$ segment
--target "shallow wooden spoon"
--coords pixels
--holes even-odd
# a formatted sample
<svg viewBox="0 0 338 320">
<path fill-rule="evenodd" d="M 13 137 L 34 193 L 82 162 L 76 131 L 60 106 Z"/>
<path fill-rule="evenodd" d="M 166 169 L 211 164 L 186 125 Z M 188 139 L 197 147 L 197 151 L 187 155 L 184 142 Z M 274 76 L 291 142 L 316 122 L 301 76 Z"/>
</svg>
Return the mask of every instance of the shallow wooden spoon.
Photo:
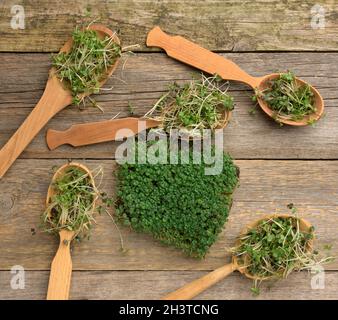
<svg viewBox="0 0 338 320">
<path fill-rule="evenodd" d="M 147 40 L 147 46 L 154 46 L 164 49 L 169 56 L 194 67 L 211 74 L 216 74 L 226 80 L 232 80 L 246 83 L 254 89 L 262 90 L 266 89 L 272 79 L 278 78 L 281 75 L 277 73 L 267 75 L 262 77 L 253 77 L 244 71 L 232 61 L 212 52 L 193 43 L 180 36 L 170 36 L 162 31 L 159 27 L 155 27 L 148 33 Z M 316 108 L 316 112 L 307 116 L 300 120 L 294 121 L 286 117 L 276 116 L 274 111 L 268 105 L 265 101 L 259 98 L 258 101 L 261 108 L 266 114 L 282 123 L 295 126 L 302 126 L 307 125 L 319 119 L 323 113 L 324 107 L 324 103 L 320 94 L 314 87 L 310 86 L 311 90 L 314 95 L 314 103 Z M 296 78 L 296 82 L 300 84 L 307 84 L 302 80 Z"/>
<path fill-rule="evenodd" d="M 33 110 L 19 128 L 0 151 L 0 178 L 2 177 L 17 158 L 31 141 L 52 117 L 61 110 L 72 103 L 72 97 L 71 93 L 61 81 L 57 77 L 55 73 L 55 69 L 50 69 L 49 77 L 43 95 Z M 119 40 L 115 34 L 109 29 L 102 25 L 91 25 L 89 29 L 94 30 L 102 37 L 107 36 L 112 37 L 117 44 Z M 116 68 L 118 61 L 109 68 L 107 74 L 99 85 L 103 85 Z M 70 38 L 59 51 L 62 52 L 68 52 L 72 46 L 72 38 Z"/>
<path fill-rule="evenodd" d="M 70 249 L 71 242 L 76 234 L 75 231 L 70 231 L 63 228 L 59 233 L 60 240 L 59 247 L 51 265 L 47 297 L 47 300 L 67 300 L 69 296 L 72 268 L 72 263 Z M 46 202 L 47 208 L 50 204 L 51 198 L 54 193 L 53 183 L 63 175 L 69 168 L 74 167 L 78 168 L 86 174 L 87 173 L 91 181 L 92 186 L 95 188 L 95 184 L 94 179 L 89 169 L 84 165 L 74 162 L 62 166 L 55 172 L 48 190 Z M 95 210 L 96 197 L 93 202 L 92 210 Z"/>
<path fill-rule="evenodd" d="M 234 255 L 231 263 L 221 267 L 202 277 L 165 296 L 162 300 L 180 300 L 191 299 L 218 282 L 222 280 L 236 270 L 240 271 L 243 274 L 247 277 L 254 280 L 267 280 L 272 277 L 260 277 L 250 274 L 246 268 L 238 265 L 238 259 Z M 290 215 L 284 214 L 279 215 L 275 214 L 273 215 L 267 216 L 260 219 L 249 225 L 242 231 L 241 235 L 245 235 L 251 229 L 255 227 L 263 220 L 275 218 L 284 218 L 295 217 Z M 310 232 L 311 224 L 304 219 L 300 219 L 300 230 L 304 232 Z M 313 240 L 309 240 L 307 250 L 311 251 L 313 247 Z"/>
</svg>

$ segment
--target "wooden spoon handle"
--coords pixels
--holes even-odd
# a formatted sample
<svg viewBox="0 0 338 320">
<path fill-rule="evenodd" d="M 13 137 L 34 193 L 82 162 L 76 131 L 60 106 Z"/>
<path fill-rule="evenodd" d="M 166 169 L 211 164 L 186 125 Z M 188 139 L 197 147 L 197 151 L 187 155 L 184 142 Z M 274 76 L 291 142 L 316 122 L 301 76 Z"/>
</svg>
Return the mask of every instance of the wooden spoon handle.
<svg viewBox="0 0 338 320">
<path fill-rule="evenodd" d="M 74 125 L 64 131 L 48 130 L 46 138 L 48 147 L 52 150 L 63 144 L 69 144 L 73 146 L 80 146 L 103 142 L 109 141 L 132 136 L 146 129 L 159 126 L 160 122 L 155 120 L 134 118 L 130 117 L 129 118 L 117 119 L 112 120 L 88 123 Z"/>
<path fill-rule="evenodd" d="M 164 32 L 157 26 L 152 29 L 148 34 L 147 39 L 147 46 L 155 46 L 164 49 L 169 56 L 194 67 L 213 75 L 216 74 L 227 80 L 233 80 L 243 82 L 254 88 L 260 83 L 260 78 L 255 78 L 249 75 L 233 62 L 223 57 L 197 45 L 180 36 L 170 36 Z"/>
<path fill-rule="evenodd" d="M 51 265 L 51 270 L 49 279 L 49 283 L 47 296 L 47 300 L 68 300 L 70 288 L 72 268 L 72 262 L 70 252 L 70 245 L 75 232 L 63 230 L 59 232 L 60 238 L 60 242 L 58 250 L 55 256 Z"/>
<path fill-rule="evenodd" d="M 182 300 L 191 299 L 218 282 L 223 279 L 237 269 L 237 265 L 230 263 L 213 271 L 202 277 L 198 279 L 167 295 L 162 300 Z"/>
<path fill-rule="evenodd" d="M 70 94 L 62 88 L 55 77 L 51 77 L 48 81 L 44 92 L 38 103 L 19 128 L 3 147 L 0 151 L 0 178 L 2 177 L 17 158 L 37 134 L 52 117 L 59 111 L 71 103 L 72 99 Z"/>
</svg>

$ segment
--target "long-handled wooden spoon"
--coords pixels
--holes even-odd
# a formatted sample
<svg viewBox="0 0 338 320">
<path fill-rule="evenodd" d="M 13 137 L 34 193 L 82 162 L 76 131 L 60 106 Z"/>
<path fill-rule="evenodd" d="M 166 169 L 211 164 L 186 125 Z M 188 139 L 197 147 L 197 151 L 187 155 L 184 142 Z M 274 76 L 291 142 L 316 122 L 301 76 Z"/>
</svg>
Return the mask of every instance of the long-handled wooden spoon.
<svg viewBox="0 0 338 320">
<path fill-rule="evenodd" d="M 231 263 L 221 267 L 202 277 L 165 296 L 162 300 L 180 300 L 191 299 L 218 282 L 222 280 L 236 270 L 240 271 L 243 274 L 247 277 L 254 280 L 267 280 L 271 277 L 264 277 L 264 278 L 255 276 L 249 273 L 247 269 L 243 266 L 239 266 L 236 256 L 233 256 Z M 242 235 L 245 235 L 250 229 L 254 228 L 263 220 L 275 218 L 288 218 L 293 216 L 285 214 L 283 215 L 270 215 L 258 220 L 253 223 L 249 225 L 243 230 Z M 311 228 L 311 224 L 304 219 L 300 219 L 300 230 L 304 232 L 310 232 Z M 309 240 L 307 247 L 308 251 L 311 251 L 313 246 L 313 241 Z"/>
<path fill-rule="evenodd" d="M 49 149 L 52 150 L 63 144 L 69 144 L 75 147 L 80 146 L 115 140 L 132 136 L 146 129 L 157 127 L 162 123 L 156 120 L 139 118 L 128 117 L 128 118 L 115 119 L 111 120 L 88 123 L 78 124 L 72 126 L 68 129 L 64 131 L 60 131 L 49 129 L 47 132 L 46 139 Z"/>
<path fill-rule="evenodd" d="M 70 251 L 70 245 L 75 235 L 75 231 L 70 231 L 66 229 L 62 229 L 59 233 L 60 240 L 59 247 L 51 265 L 47 297 L 47 300 L 67 300 L 69 296 L 72 268 L 72 263 Z M 52 179 L 52 181 L 48 189 L 46 202 L 47 208 L 50 204 L 51 198 L 54 193 L 53 183 L 63 175 L 69 168 L 74 167 L 78 168 L 89 176 L 92 186 L 95 187 L 94 179 L 91 173 L 87 167 L 79 163 L 71 162 L 71 163 L 64 165 L 57 170 Z M 97 198 L 93 200 L 92 210 L 95 210 L 95 205 Z"/>
<path fill-rule="evenodd" d="M 68 130 L 61 131 L 50 129 L 47 132 L 46 139 L 49 149 L 52 150 L 63 144 L 68 144 L 75 147 L 110 141 L 129 137 L 137 134 L 144 130 L 161 126 L 163 122 L 153 119 L 128 117 L 127 118 L 115 119 L 111 120 L 87 123 L 78 124 L 71 126 Z M 224 118 L 220 127 L 220 129 L 225 127 L 231 116 L 231 112 L 224 112 Z M 182 139 L 196 139 L 193 137 L 184 138 L 182 135 Z"/>
<path fill-rule="evenodd" d="M 279 77 L 280 75 L 276 73 L 260 77 L 253 77 L 245 72 L 233 62 L 223 57 L 197 45 L 180 36 L 170 36 L 162 31 L 159 27 L 155 27 L 148 33 L 147 40 L 147 46 L 154 46 L 164 49 L 169 56 L 197 68 L 210 74 L 217 74 L 225 80 L 232 80 L 246 83 L 254 89 L 263 90 L 268 87 L 269 81 Z M 324 107 L 324 103 L 320 94 L 314 87 L 310 86 L 313 93 L 316 112 L 310 115 L 305 116 L 303 119 L 295 121 L 279 116 L 276 119 L 275 113 L 264 100 L 258 98 L 259 105 L 266 114 L 282 123 L 297 126 L 303 126 L 319 119 L 323 113 Z M 306 84 L 303 80 L 296 78 L 297 83 L 301 85 Z"/>
<path fill-rule="evenodd" d="M 72 97 L 71 93 L 62 82 L 58 79 L 54 69 L 52 68 L 43 94 L 38 103 L 20 127 L 3 147 L 0 151 L 0 178 L 2 177 L 17 158 L 37 134 L 54 115 L 67 106 L 72 103 Z M 109 29 L 102 25 L 92 25 L 88 28 L 94 30 L 102 37 L 106 36 L 113 37 L 115 42 L 119 43 L 119 40 L 115 34 Z M 109 68 L 107 74 L 99 85 L 103 85 L 116 68 L 118 60 L 116 63 Z M 72 46 L 72 38 L 70 38 L 61 49 L 60 52 L 68 52 Z"/>
</svg>

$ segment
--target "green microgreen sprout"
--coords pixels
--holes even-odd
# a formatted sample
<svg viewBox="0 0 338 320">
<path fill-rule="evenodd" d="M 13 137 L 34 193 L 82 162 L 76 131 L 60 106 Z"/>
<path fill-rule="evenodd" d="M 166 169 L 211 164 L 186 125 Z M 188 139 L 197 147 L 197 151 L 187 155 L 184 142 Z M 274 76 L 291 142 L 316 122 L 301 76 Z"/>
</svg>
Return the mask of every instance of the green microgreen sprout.
<svg viewBox="0 0 338 320">
<path fill-rule="evenodd" d="M 100 88 L 100 83 L 107 77 L 107 73 L 109 69 L 117 60 L 121 55 L 121 46 L 115 40 L 113 36 L 111 37 L 100 38 L 98 34 L 95 30 L 91 30 L 87 28 L 83 30 L 76 28 L 72 34 L 73 43 L 70 52 L 61 52 L 52 56 L 52 64 L 59 79 L 71 90 L 74 104 L 79 106 L 82 101 L 83 105 L 85 96 L 94 93 L 98 93 Z"/>
<path fill-rule="evenodd" d="M 281 118 L 296 121 L 301 120 L 305 117 L 316 112 L 314 97 L 314 93 L 312 91 L 310 85 L 297 83 L 295 76 L 291 71 L 284 73 L 280 73 L 279 77 L 268 82 L 268 87 L 265 89 L 260 91 L 256 89 L 255 96 L 260 98 L 266 102 L 270 108 L 274 111 L 276 119 Z"/>
<path fill-rule="evenodd" d="M 253 296 L 257 296 L 260 295 L 260 290 L 259 286 L 256 285 L 256 286 L 251 287 L 250 289 L 253 295 Z"/>
<path fill-rule="evenodd" d="M 323 249 L 329 251 L 332 250 L 332 246 L 333 248 L 332 244 L 325 244 L 323 248 L 325 248 Z"/>
<path fill-rule="evenodd" d="M 256 106 L 254 106 L 250 108 L 248 112 L 251 116 L 255 115 L 256 113 Z"/>
<path fill-rule="evenodd" d="M 134 107 L 129 101 L 128 104 L 128 111 L 130 116 L 133 116 L 134 114 Z"/>
<path fill-rule="evenodd" d="M 202 129 L 215 129 L 222 126 L 227 120 L 227 115 L 234 107 L 233 97 L 226 93 L 228 83 L 220 81 L 218 76 L 208 77 L 202 75 L 201 80 L 193 80 L 183 85 L 173 84 L 169 86 L 169 91 L 160 98 L 151 109 L 145 115 L 144 117 L 153 118 L 162 122 L 164 130 L 169 131 L 172 129 L 179 129 L 184 132 L 188 132 L 192 136 L 201 135 Z"/>
<path fill-rule="evenodd" d="M 90 17 L 92 13 L 92 9 L 90 5 L 88 5 L 85 9 L 85 15 L 86 17 Z"/>
<path fill-rule="evenodd" d="M 276 217 L 267 219 L 260 221 L 258 225 L 239 237 L 238 241 L 238 245 L 230 249 L 230 252 L 236 256 L 240 266 L 244 266 L 249 274 L 259 278 L 253 281 L 255 282 L 251 291 L 255 294 L 259 293 L 258 287 L 263 278 L 268 278 L 274 280 L 287 277 L 292 271 L 309 270 L 321 264 L 331 262 L 333 257 L 326 257 L 321 259 L 317 258 L 318 252 L 311 250 L 311 242 L 314 237 L 314 228 L 312 227 L 306 231 L 300 229 L 300 219 L 296 216 L 288 217 Z"/>
</svg>

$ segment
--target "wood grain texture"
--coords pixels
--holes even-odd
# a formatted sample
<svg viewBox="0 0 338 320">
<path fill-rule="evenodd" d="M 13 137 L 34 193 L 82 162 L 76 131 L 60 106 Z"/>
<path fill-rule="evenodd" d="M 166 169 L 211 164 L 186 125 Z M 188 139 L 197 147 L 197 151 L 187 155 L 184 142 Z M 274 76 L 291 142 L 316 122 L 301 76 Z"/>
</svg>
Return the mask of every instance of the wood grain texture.
<svg viewBox="0 0 338 320">
<path fill-rule="evenodd" d="M 328 244 L 333 245 L 331 255 L 338 256 L 337 213 L 337 191 L 338 161 L 301 161 L 239 160 L 235 162 L 241 169 L 240 186 L 234 194 L 234 202 L 230 217 L 224 231 L 220 234 L 219 239 L 211 248 L 205 260 L 197 260 L 187 257 L 178 250 L 164 245 L 146 235 L 136 233 L 126 228 L 121 229 L 127 253 L 120 252 L 119 235 L 108 215 L 98 216 L 90 241 L 84 241 L 78 245 L 74 245 L 72 253 L 73 270 L 212 270 L 229 262 L 230 258 L 225 249 L 231 247 L 244 226 L 267 214 L 278 213 L 288 213 L 287 205 L 292 201 L 299 210 L 299 214 L 315 226 L 318 238 L 315 246 L 321 250 Z M 8 270 L 14 265 L 22 265 L 27 270 L 49 270 L 52 259 L 58 245 L 57 237 L 41 233 L 39 227 L 39 218 L 44 209 L 46 193 L 52 174 L 52 167 L 64 164 L 67 160 L 19 159 L 8 172 L 0 185 L 0 239 L 7 245 L 0 248 L 0 270 Z M 110 196 L 114 191 L 115 182 L 113 175 L 115 165 L 113 160 L 87 160 L 82 162 L 92 169 L 101 164 L 105 173 L 101 188 Z M 331 270 L 337 270 L 338 262 L 336 261 L 326 267 Z"/>
<path fill-rule="evenodd" d="M 124 118 L 95 122 L 89 122 L 73 125 L 68 129 L 64 131 L 48 130 L 46 136 L 46 142 L 50 150 L 52 150 L 63 144 L 68 144 L 72 146 L 80 146 L 100 143 L 109 141 L 120 140 L 125 138 L 134 136 L 146 129 L 158 127 L 162 122 L 150 119 L 142 119 L 131 117 Z"/>
<path fill-rule="evenodd" d="M 47 296 L 47 300 L 68 300 L 69 296 L 71 280 L 72 272 L 72 261 L 70 251 L 70 245 L 72 240 L 74 236 L 74 232 L 67 230 L 61 230 L 59 233 L 60 239 L 59 243 L 59 247 L 53 260 L 51 264 L 51 269 L 49 279 L 48 289 Z"/>
<path fill-rule="evenodd" d="M 281 127 L 270 119 L 258 108 L 253 116 L 248 112 L 253 106 L 250 97 L 253 92 L 243 85 L 232 83 L 229 90 L 235 99 L 236 105 L 231 122 L 224 130 L 225 147 L 235 158 L 276 159 L 338 159 L 338 129 L 336 125 L 338 121 L 338 98 L 336 86 L 338 75 L 337 53 L 247 53 L 235 54 L 224 54 L 251 74 L 258 75 L 291 68 L 301 78 L 307 81 L 319 89 L 325 100 L 326 115 L 313 127 L 299 128 Z M 126 61 L 122 62 L 106 86 L 108 88 L 113 87 L 112 91 L 104 91 L 95 98 L 104 109 L 105 113 L 90 107 L 83 111 L 74 106 L 68 107 L 51 120 L 46 128 L 64 130 L 77 123 L 110 119 L 116 116 L 120 117 L 129 116 L 128 102 L 133 105 L 135 115 L 141 116 L 151 107 L 173 81 L 181 83 L 191 79 L 194 70 L 161 54 L 140 54 L 129 56 Z M 50 54 L 15 54 L 1 53 L 0 58 L 0 125 L 0 145 L 4 143 L 24 119 L 38 100 L 44 87 L 50 65 Z M 111 142 L 75 149 L 69 146 L 63 146 L 52 152 L 48 150 L 45 140 L 46 130 L 43 130 L 26 149 L 21 157 L 28 158 L 92 158 L 112 158 L 118 143 Z M 20 63 L 20 70 L 16 67 Z"/>
<path fill-rule="evenodd" d="M 158 299 L 167 293 L 203 275 L 207 272 L 195 271 L 83 271 L 74 271 L 70 295 L 70 299 L 147 299 Z M 337 272 L 325 271 L 325 289 L 311 289 L 311 283 L 312 275 L 306 272 L 293 273 L 288 279 L 281 281 L 276 284 L 263 284 L 259 297 L 253 298 L 250 289 L 252 282 L 236 272 L 197 297 L 201 299 L 254 299 L 258 300 L 283 299 L 295 299 L 299 300 L 308 299 L 312 300 L 319 299 L 338 300 L 338 279 Z M 13 276 L 9 271 L 0 271 L 0 299 L 44 299 L 48 280 L 48 271 L 25 271 L 25 290 L 11 290 L 10 281 Z"/>
<path fill-rule="evenodd" d="M 72 102 L 72 98 L 70 92 L 65 90 L 59 80 L 53 75 L 48 79 L 44 93 L 39 101 L 32 111 L 0 150 L 0 177 L 1 179 L 13 163 L 27 146 L 54 115 Z"/>
<path fill-rule="evenodd" d="M 192 67 L 212 75 L 216 74 L 226 80 L 238 81 L 246 84 L 254 88 L 258 87 L 262 79 L 253 77 L 248 74 L 232 61 L 221 56 L 201 46 L 195 42 L 189 40 L 184 37 L 175 35 L 172 36 L 168 34 L 159 27 L 155 26 L 148 33 L 146 42 L 148 47 L 158 47 L 165 51 L 168 56 Z"/>
<path fill-rule="evenodd" d="M 24 30 L 12 30 L 10 23 L 12 17 L 11 8 L 14 3 L 10 0 L 3 0 L 0 7 L 0 51 L 58 51 L 76 25 L 88 23 L 98 18 L 100 22 L 117 31 L 124 45 L 139 44 L 141 50 L 150 50 L 145 47 L 145 38 L 147 33 L 154 25 L 158 25 L 170 33 L 183 35 L 209 49 L 214 50 L 248 51 L 259 50 L 338 50 L 337 24 L 338 4 L 334 1 L 327 1 L 320 3 L 324 8 L 326 23 L 324 29 L 311 29 L 311 9 L 316 2 L 308 0 L 304 1 L 296 0 L 282 2 L 278 0 L 256 1 L 225 0 L 155 1 L 145 0 L 101 1 L 97 0 L 62 2 L 55 0 L 44 0 L 36 1 L 22 0 L 18 3 L 24 7 L 26 17 Z"/>
<path fill-rule="evenodd" d="M 188 300 L 192 299 L 219 282 L 223 280 L 237 269 L 237 264 L 230 263 L 216 269 L 211 272 L 206 274 L 201 277 L 194 280 L 188 283 L 176 290 L 166 295 L 161 299 L 166 300 Z"/>
</svg>

